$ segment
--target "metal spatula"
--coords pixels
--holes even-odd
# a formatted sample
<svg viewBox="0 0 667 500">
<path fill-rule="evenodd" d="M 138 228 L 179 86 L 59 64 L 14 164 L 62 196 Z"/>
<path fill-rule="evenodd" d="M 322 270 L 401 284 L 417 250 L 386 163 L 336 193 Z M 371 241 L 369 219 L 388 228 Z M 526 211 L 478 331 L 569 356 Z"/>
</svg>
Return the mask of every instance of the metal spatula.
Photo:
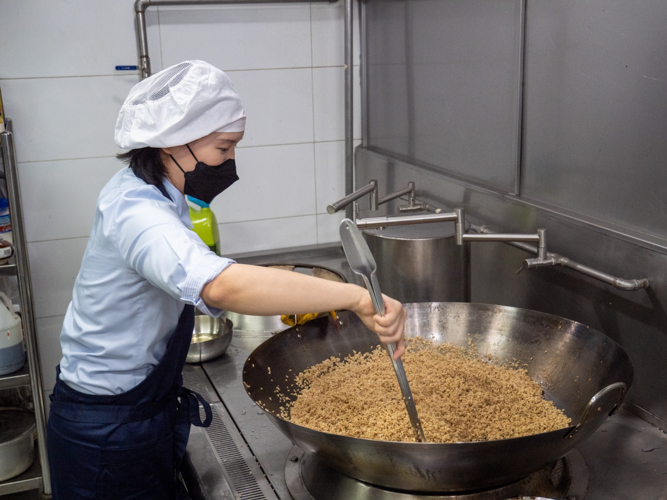
<svg viewBox="0 0 667 500">
<path fill-rule="evenodd" d="M 343 248 L 352 271 L 362 277 L 371 296 L 377 314 L 384 317 L 385 311 L 384 303 L 376 274 L 377 266 L 369 247 L 354 222 L 345 218 L 340 225 L 340 235 Z M 426 443 L 425 437 L 401 359 L 393 360 L 395 344 L 387 344 L 387 349 L 390 356 L 408 414 L 417 440 Z"/>
</svg>

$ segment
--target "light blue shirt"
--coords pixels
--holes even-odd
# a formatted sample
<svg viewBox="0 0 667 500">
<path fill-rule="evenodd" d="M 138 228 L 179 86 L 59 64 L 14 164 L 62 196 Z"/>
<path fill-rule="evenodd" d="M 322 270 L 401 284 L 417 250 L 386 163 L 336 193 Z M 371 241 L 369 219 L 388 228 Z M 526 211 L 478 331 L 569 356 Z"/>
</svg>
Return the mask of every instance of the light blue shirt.
<svg viewBox="0 0 667 500">
<path fill-rule="evenodd" d="M 84 393 L 106 395 L 122 393 L 138 385 L 164 357 L 168 340 L 175 329 L 185 304 L 192 304 L 205 314 L 219 317 L 221 310 L 207 307 L 200 297 L 202 287 L 235 261 L 216 256 L 191 229 L 188 206 L 183 195 L 165 179 L 163 183 L 173 202 L 165 198 L 157 188 L 137 178 L 129 168 L 124 168 L 109 181 L 100 194 L 90 237 L 74 287 L 72 300 L 67 310 L 61 334 L 62 357 L 60 378 L 71 387 Z"/>
</svg>

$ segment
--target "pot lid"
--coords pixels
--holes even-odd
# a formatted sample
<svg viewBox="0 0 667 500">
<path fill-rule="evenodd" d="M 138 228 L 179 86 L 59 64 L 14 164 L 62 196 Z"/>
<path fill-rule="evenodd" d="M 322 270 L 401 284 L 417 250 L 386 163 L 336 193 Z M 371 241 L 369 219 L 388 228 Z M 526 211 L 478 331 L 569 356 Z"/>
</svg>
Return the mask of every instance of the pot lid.
<svg viewBox="0 0 667 500">
<path fill-rule="evenodd" d="M 11 408 L 0 408 L 0 444 L 4 444 L 17 438 L 32 430 L 35 426 L 35 419 L 33 413 L 26 410 Z"/>
</svg>

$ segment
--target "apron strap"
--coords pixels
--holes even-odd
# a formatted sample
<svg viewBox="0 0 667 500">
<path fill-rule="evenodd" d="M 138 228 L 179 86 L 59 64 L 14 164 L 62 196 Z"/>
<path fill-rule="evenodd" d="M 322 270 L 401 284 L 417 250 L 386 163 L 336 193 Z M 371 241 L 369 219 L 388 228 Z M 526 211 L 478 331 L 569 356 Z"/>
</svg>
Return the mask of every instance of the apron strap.
<svg viewBox="0 0 667 500">
<path fill-rule="evenodd" d="M 200 394 L 182 386 L 175 395 L 155 402 L 146 403 L 135 406 L 117 405 L 100 405 L 62 401 L 50 396 L 51 402 L 50 408 L 52 413 L 70 421 L 91 423 L 116 424 L 147 420 L 166 410 L 171 403 L 176 407 L 177 398 L 181 399 L 177 410 L 178 420 L 188 421 L 193 425 L 200 427 L 208 427 L 212 420 L 212 411 L 210 405 Z M 206 418 L 202 421 L 199 411 L 200 402 L 203 407 Z"/>
<path fill-rule="evenodd" d="M 62 401 L 58 400 L 51 395 L 51 401 L 50 409 L 51 413 L 59 416 L 66 420 L 78 422 L 109 424 L 116 424 L 147 420 L 157 415 L 162 412 L 168 407 L 170 403 L 174 404 L 176 401 L 175 397 L 167 398 L 154 402 L 146 403 L 134 406 L 118 405 L 100 405 Z"/>
<path fill-rule="evenodd" d="M 178 392 L 180 399 L 181 405 L 178 412 L 182 411 L 186 412 L 183 416 L 183 418 L 187 417 L 192 425 L 199 427 L 208 427 L 212 420 L 212 411 L 210 405 L 200 394 L 185 387 L 181 387 Z M 199 410 L 199 406 L 200 402 L 203 407 L 205 414 L 205 418 L 202 422 Z"/>
</svg>

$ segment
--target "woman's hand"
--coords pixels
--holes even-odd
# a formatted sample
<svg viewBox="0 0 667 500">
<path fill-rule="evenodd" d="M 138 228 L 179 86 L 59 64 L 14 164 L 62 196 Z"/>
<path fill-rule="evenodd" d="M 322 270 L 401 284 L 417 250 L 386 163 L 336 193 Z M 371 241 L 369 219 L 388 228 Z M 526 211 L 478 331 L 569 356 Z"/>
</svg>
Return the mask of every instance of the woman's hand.
<svg viewBox="0 0 667 500">
<path fill-rule="evenodd" d="M 401 303 L 383 294 L 385 309 L 385 315 L 381 316 L 377 315 L 369 293 L 364 290 L 359 300 L 357 305 L 353 310 L 368 328 L 378 334 L 380 340 L 383 344 L 396 343 L 396 348 L 394 352 L 394 359 L 397 359 L 404 354 L 405 350 L 404 339 L 404 328 L 407 312 L 403 307 Z"/>
</svg>

